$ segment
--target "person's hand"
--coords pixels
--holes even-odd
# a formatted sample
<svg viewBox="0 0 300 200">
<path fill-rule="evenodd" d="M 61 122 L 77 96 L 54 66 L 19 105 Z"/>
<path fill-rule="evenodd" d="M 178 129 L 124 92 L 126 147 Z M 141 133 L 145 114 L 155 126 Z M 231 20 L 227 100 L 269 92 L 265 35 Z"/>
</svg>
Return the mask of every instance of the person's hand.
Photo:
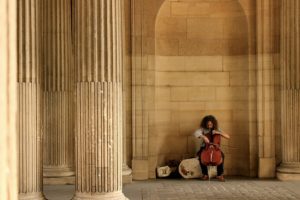
<svg viewBox="0 0 300 200">
<path fill-rule="evenodd" d="M 214 145 L 211 144 L 209 147 L 210 148 L 214 148 Z"/>
<path fill-rule="evenodd" d="M 208 138 L 205 136 L 203 136 L 204 141 L 205 143 L 209 143 L 210 142 Z"/>
</svg>

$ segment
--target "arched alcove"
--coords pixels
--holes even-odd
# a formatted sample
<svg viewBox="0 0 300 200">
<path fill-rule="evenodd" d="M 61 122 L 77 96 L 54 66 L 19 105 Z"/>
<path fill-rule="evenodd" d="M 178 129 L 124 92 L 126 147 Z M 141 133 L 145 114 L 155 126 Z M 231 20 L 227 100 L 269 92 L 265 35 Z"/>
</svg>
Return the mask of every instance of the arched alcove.
<svg viewBox="0 0 300 200">
<path fill-rule="evenodd" d="M 222 129 L 231 135 L 231 141 L 223 140 L 222 147 L 226 157 L 226 174 L 235 175 L 250 175 L 250 132 L 249 128 L 253 122 L 250 120 L 251 102 L 255 102 L 255 88 L 251 84 L 250 75 L 252 71 L 249 58 L 252 53 L 249 43 L 249 36 L 247 16 L 239 1 L 220 1 L 188 0 L 176 1 L 166 0 L 161 6 L 156 18 L 155 29 L 155 91 L 154 122 L 150 130 L 149 145 L 151 162 L 150 169 L 162 165 L 167 161 L 174 159 L 178 160 L 194 156 L 198 147 L 192 133 L 198 128 L 201 118 L 208 114 L 216 115 Z"/>
</svg>

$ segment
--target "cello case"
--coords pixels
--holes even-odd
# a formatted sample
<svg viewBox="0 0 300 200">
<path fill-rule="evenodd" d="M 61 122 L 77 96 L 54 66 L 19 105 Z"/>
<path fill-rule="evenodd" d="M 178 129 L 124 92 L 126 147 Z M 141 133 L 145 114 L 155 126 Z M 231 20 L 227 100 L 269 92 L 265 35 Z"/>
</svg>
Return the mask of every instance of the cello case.
<svg viewBox="0 0 300 200">
<path fill-rule="evenodd" d="M 221 135 L 217 134 L 212 135 L 211 131 L 210 133 L 206 134 L 205 136 L 211 141 L 210 143 L 206 143 L 205 149 L 202 151 L 200 156 L 201 158 L 201 163 L 207 166 L 216 166 L 220 165 L 223 161 L 222 157 L 222 153 L 220 147 Z"/>
</svg>

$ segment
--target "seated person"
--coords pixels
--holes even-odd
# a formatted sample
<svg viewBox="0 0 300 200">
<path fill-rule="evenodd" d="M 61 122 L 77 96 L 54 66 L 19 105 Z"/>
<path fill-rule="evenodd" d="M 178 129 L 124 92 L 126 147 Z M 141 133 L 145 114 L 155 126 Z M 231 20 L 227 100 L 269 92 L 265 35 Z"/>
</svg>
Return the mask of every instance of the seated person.
<svg viewBox="0 0 300 200">
<path fill-rule="evenodd" d="M 201 155 L 202 151 L 206 148 L 206 145 L 211 145 L 212 141 L 210 141 L 212 137 L 208 137 L 208 136 L 216 134 L 218 134 L 223 137 L 227 139 L 231 138 L 230 137 L 229 135 L 222 131 L 218 128 L 218 122 L 214 116 L 210 115 L 208 115 L 203 118 L 200 125 L 200 129 L 196 130 L 195 134 L 194 132 L 195 137 L 200 138 L 201 138 L 205 141 L 202 144 L 198 153 L 200 164 L 203 176 L 202 175 L 202 180 L 208 180 L 208 171 L 207 166 L 202 163 L 201 160 Z M 221 152 L 222 156 L 222 160 L 221 164 L 217 165 L 217 178 L 221 181 L 225 181 L 223 174 L 224 170 L 224 154 L 225 153 Z"/>
</svg>

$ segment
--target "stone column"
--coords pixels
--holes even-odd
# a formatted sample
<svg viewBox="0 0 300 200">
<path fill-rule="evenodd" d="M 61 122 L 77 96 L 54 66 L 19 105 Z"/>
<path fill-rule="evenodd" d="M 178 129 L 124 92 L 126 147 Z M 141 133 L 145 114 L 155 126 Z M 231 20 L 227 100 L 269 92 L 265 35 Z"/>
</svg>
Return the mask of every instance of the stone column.
<svg viewBox="0 0 300 200">
<path fill-rule="evenodd" d="M 146 33 L 144 25 L 146 23 L 144 10 L 144 1 L 136 0 L 131 0 L 132 14 L 131 12 L 132 20 L 132 51 L 132 172 L 133 180 L 146 180 L 150 177 L 149 172 L 149 123 L 151 116 L 151 108 L 153 112 L 154 104 L 154 87 L 148 85 L 149 80 L 155 80 L 154 77 L 150 78 L 146 59 L 147 55 L 145 48 L 146 40 L 144 40 Z"/>
<path fill-rule="evenodd" d="M 17 159 L 16 136 L 16 110 L 17 108 L 16 99 L 16 40 L 17 42 L 16 33 L 16 0 L 4 0 L 0 2 L 0 24 L 2 25 L 0 33 L 0 99 L 0 131 L 1 129 L 0 138 L 0 149 L 1 147 L 0 156 L 0 199 L 7 200 L 16 200 L 18 196 L 17 187 Z"/>
<path fill-rule="evenodd" d="M 278 48 L 279 34 L 276 28 L 279 24 L 276 20 L 276 16 L 279 15 L 278 2 L 277 0 L 257 0 L 257 107 L 258 129 L 259 146 L 258 175 L 261 178 L 268 178 L 275 177 L 276 166 L 275 149 L 275 133 L 276 129 L 275 112 L 275 64 L 279 52 Z"/>
<path fill-rule="evenodd" d="M 42 83 L 43 95 L 43 114 L 44 138 L 43 165 L 44 183 L 49 184 L 54 184 L 58 183 L 63 184 L 75 182 L 74 171 L 74 131 L 75 109 L 73 76 L 74 72 L 72 51 L 71 16 L 71 5 L 69 0 L 42 0 L 43 16 L 43 30 L 42 34 L 43 42 L 43 71 L 42 75 L 43 79 Z"/>
<path fill-rule="evenodd" d="M 126 199 L 122 192 L 122 107 L 122 50 L 123 52 L 122 39 L 121 23 L 122 17 L 122 8 L 120 0 L 92 0 L 88 1 L 82 0 L 74 0 L 75 18 L 75 55 L 76 77 L 76 126 L 75 144 L 76 166 L 76 193 L 74 199 L 113 199 L 117 200 Z"/>
<path fill-rule="evenodd" d="M 282 163 L 277 169 L 277 177 L 281 180 L 300 180 L 300 155 L 299 151 L 300 147 L 300 95 L 300 30 L 299 22 L 300 18 L 300 2 L 296 0 L 282 0 L 282 10 L 281 51 L 281 63 L 282 67 L 281 76 L 281 90 L 282 122 Z"/>
<path fill-rule="evenodd" d="M 123 3 L 124 7 L 124 11 L 123 18 L 124 18 L 122 26 L 123 30 L 123 45 L 124 43 L 123 61 L 124 65 L 123 70 L 123 160 L 122 175 L 123 183 L 132 183 L 132 171 L 128 165 L 131 164 L 131 140 L 130 142 L 131 136 L 131 130 L 132 126 L 131 117 L 132 117 L 131 110 L 132 110 L 131 105 L 131 96 L 132 92 L 131 90 L 132 86 L 131 81 L 131 57 L 132 59 L 131 50 L 131 15 L 130 17 L 131 9 L 131 0 L 124 0 Z"/>
<path fill-rule="evenodd" d="M 42 192 L 42 150 L 41 146 L 42 138 L 40 122 L 41 121 L 40 108 L 40 95 L 41 91 L 40 84 L 40 57 L 41 50 L 40 45 L 40 17 L 39 12 L 41 8 L 38 0 L 18 0 L 18 7 L 17 11 L 18 15 L 18 57 L 17 80 L 18 106 L 17 124 L 18 140 L 19 162 L 19 199 L 44 199 Z"/>
</svg>

